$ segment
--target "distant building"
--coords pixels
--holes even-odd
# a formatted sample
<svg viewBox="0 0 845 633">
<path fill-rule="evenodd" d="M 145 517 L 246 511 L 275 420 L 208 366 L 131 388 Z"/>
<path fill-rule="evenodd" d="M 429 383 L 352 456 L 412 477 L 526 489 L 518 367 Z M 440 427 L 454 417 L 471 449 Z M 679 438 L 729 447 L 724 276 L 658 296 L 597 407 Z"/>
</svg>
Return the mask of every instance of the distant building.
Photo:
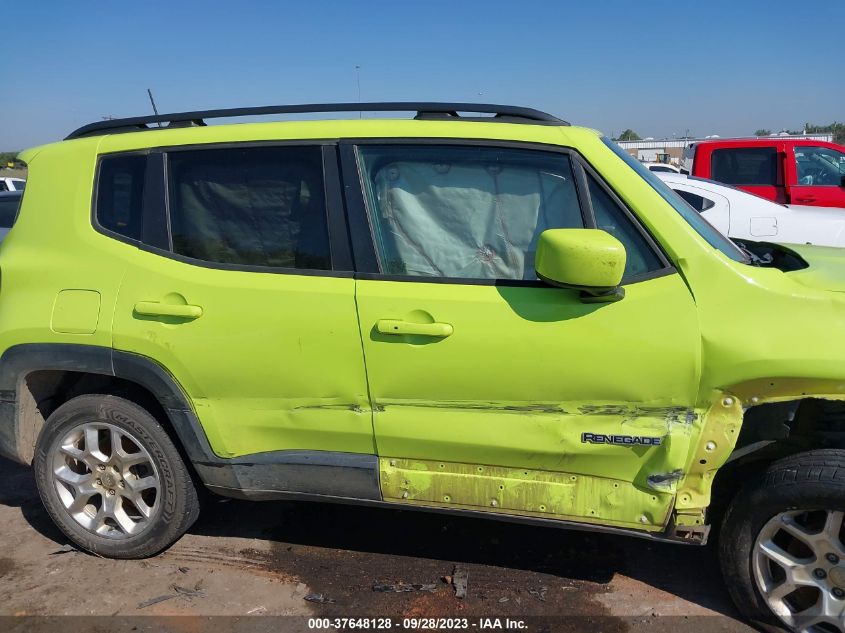
<svg viewBox="0 0 845 633">
<path fill-rule="evenodd" d="M 745 137 L 720 137 L 715 135 L 704 138 L 670 139 L 657 140 L 651 139 L 636 141 L 616 141 L 620 146 L 642 162 L 665 162 L 680 166 L 684 148 L 694 143 L 715 139 L 726 140 L 741 138 L 772 138 L 751 136 Z M 777 138 L 794 139 L 805 139 L 832 142 L 833 134 L 806 134 L 798 135 L 774 134 Z"/>
</svg>

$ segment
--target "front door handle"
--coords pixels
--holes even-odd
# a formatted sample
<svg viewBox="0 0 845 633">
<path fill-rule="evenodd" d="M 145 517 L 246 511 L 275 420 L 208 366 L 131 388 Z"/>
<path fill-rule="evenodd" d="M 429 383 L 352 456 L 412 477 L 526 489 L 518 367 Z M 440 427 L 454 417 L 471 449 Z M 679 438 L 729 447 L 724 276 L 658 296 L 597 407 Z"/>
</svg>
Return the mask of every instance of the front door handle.
<svg viewBox="0 0 845 633">
<path fill-rule="evenodd" d="M 190 319 L 194 319 L 199 318 L 203 313 L 201 306 L 180 304 L 169 304 L 157 302 L 142 301 L 136 303 L 134 307 L 135 312 L 141 315 L 148 316 L 176 317 Z"/>
<path fill-rule="evenodd" d="M 377 331 L 382 334 L 401 335 L 410 335 L 427 336 L 443 338 L 450 336 L 454 330 L 453 325 L 446 323 L 416 323 L 399 320 L 387 319 L 381 319 L 376 324 Z"/>
<path fill-rule="evenodd" d="M 817 198 L 812 196 L 806 196 L 802 197 L 797 197 L 796 196 L 795 201 L 801 203 L 810 203 L 814 202 L 818 199 Z"/>
</svg>

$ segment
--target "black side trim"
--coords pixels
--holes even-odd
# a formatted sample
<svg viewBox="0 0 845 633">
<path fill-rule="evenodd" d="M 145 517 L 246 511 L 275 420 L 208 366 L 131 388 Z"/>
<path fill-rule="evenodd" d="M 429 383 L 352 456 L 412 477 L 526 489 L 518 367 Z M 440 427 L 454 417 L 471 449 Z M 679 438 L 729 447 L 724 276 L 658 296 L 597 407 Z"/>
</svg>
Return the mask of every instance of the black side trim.
<svg viewBox="0 0 845 633">
<path fill-rule="evenodd" d="M 338 147 L 340 161 L 341 173 L 348 220 L 349 232 L 354 260 L 354 269 L 360 273 L 379 273 L 379 266 L 374 245 L 375 241 L 367 213 L 363 192 L 363 185 L 357 163 L 357 152 L 354 145 L 347 143 L 340 143 Z"/>
<path fill-rule="evenodd" d="M 324 183 L 324 196 L 327 214 L 327 225 L 331 257 L 332 269 L 336 271 L 349 271 L 354 270 L 350 241 L 344 209 L 343 191 L 340 178 L 339 161 L 336 145 L 322 145 L 322 156 Z"/>
<path fill-rule="evenodd" d="M 142 242 L 163 249 L 171 249 L 171 239 L 168 215 L 166 187 L 166 172 L 165 155 L 160 152 L 154 152 L 148 155 L 145 176 L 142 219 Z"/>
<path fill-rule="evenodd" d="M 278 451 L 247 456 L 215 463 L 194 463 L 195 468 L 207 485 L 221 494 L 254 500 L 285 498 L 303 495 L 377 501 L 381 500 L 378 476 L 378 458 L 374 455 L 313 451 Z"/>
<path fill-rule="evenodd" d="M 289 500 L 293 501 L 346 504 L 388 509 L 442 514 L 444 515 L 468 517 L 549 528 L 620 535 L 655 541 L 687 545 L 706 545 L 706 538 L 694 540 L 678 534 L 678 529 L 670 523 L 665 530 L 658 532 L 648 532 L 641 530 L 555 519 L 547 519 L 529 516 L 513 515 L 477 510 L 410 504 L 358 498 L 350 498 L 340 495 L 325 495 L 290 492 L 277 492 L 270 490 L 255 490 L 245 491 L 232 488 L 209 486 L 213 491 L 223 496 L 254 501 L 267 500 Z"/>
</svg>

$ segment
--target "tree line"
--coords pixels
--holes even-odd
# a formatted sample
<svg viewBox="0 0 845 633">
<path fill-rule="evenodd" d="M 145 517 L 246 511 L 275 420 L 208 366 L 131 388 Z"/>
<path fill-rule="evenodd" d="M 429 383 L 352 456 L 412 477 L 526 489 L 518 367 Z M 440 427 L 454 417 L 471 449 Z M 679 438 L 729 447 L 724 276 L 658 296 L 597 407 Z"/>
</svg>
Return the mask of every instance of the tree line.
<svg viewBox="0 0 845 633">
<path fill-rule="evenodd" d="M 834 142 L 845 145 L 845 123 L 834 122 L 828 125 L 818 125 L 806 123 L 802 130 L 783 130 L 790 135 L 811 134 L 832 134 Z M 612 140 L 619 141 L 632 141 L 643 140 L 636 132 L 631 129 L 627 129 Z M 772 130 L 763 129 L 759 129 L 754 132 L 754 136 L 769 136 L 773 134 Z"/>
<path fill-rule="evenodd" d="M 17 168 L 22 168 L 26 166 L 21 162 L 16 159 L 17 152 L 0 152 L 0 168 L 10 167 Z"/>
</svg>

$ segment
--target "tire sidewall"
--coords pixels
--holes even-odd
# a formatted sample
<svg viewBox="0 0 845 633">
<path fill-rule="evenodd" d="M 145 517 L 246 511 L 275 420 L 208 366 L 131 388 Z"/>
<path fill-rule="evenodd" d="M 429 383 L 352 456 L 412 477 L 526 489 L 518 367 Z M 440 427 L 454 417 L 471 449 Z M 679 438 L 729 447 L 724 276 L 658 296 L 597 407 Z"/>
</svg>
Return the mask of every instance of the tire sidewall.
<svg viewBox="0 0 845 633">
<path fill-rule="evenodd" d="M 719 540 L 720 560 L 727 587 L 737 607 L 745 617 L 767 631 L 789 631 L 788 626 L 770 610 L 754 578 L 753 565 L 754 548 L 759 534 L 767 522 L 782 512 L 821 510 L 845 510 L 842 487 L 832 482 L 803 482 L 775 487 L 750 486 L 740 492 L 732 503 L 724 519 Z"/>
<path fill-rule="evenodd" d="M 152 555 L 164 548 L 157 544 L 169 542 L 174 521 L 188 501 L 179 495 L 183 488 L 174 469 L 174 459 L 180 460 L 178 453 L 162 427 L 148 412 L 131 402 L 115 396 L 87 395 L 72 399 L 57 409 L 49 418 L 38 439 L 33 464 L 38 491 L 50 517 L 73 543 L 81 548 L 102 556 L 125 558 L 139 558 Z M 83 527 L 68 513 L 58 495 L 51 474 L 54 452 L 65 435 L 79 425 L 92 422 L 106 423 L 124 430 L 150 454 L 159 476 L 158 506 L 151 525 L 140 534 L 122 539 L 112 539 L 94 534 Z"/>
</svg>

